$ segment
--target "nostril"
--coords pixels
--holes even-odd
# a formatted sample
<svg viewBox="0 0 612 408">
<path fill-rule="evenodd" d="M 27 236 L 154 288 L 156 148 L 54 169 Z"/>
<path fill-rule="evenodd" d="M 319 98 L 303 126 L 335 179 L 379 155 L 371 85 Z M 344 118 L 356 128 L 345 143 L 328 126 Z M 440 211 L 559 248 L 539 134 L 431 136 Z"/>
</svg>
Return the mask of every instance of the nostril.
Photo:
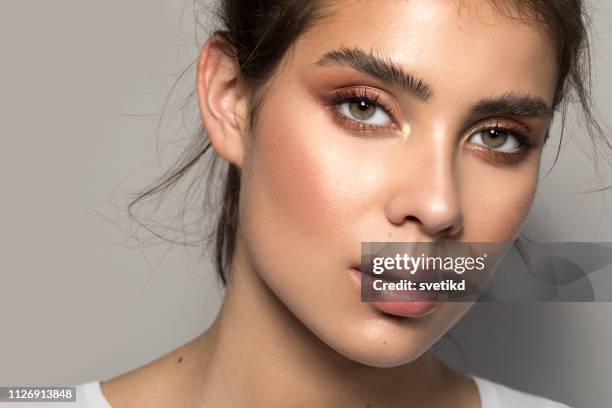
<svg viewBox="0 0 612 408">
<path fill-rule="evenodd" d="M 408 216 L 406 216 L 405 219 L 407 221 L 418 221 L 418 218 L 414 216 L 410 215 Z"/>
</svg>

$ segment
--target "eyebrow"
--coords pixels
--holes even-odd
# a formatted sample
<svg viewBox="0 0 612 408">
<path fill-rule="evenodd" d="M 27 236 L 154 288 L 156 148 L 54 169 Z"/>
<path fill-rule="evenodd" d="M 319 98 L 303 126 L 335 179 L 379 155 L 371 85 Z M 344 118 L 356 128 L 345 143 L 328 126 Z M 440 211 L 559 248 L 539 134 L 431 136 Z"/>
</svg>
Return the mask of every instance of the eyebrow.
<svg viewBox="0 0 612 408">
<path fill-rule="evenodd" d="M 407 91 L 422 101 L 428 101 L 433 95 L 433 90 L 431 86 L 411 73 L 405 71 L 395 63 L 389 59 L 372 51 L 367 52 L 357 48 L 341 47 L 341 48 L 327 52 L 314 64 L 321 66 L 328 66 L 333 64 L 340 65 L 345 65 L 396 86 Z"/>
<path fill-rule="evenodd" d="M 406 71 L 393 61 L 373 51 L 365 51 L 356 47 L 347 47 L 343 46 L 325 53 L 315 64 L 319 66 L 340 65 L 348 66 L 404 90 L 424 102 L 430 101 L 434 94 L 433 87 L 425 81 L 417 77 L 414 73 Z M 544 117 L 549 118 L 553 116 L 554 111 L 540 96 L 534 96 L 521 92 L 509 91 L 499 96 L 485 98 L 476 103 L 471 113 L 483 115 L 510 115 L 526 117 Z"/>
<path fill-rule="evenodd" d="M 510 115 L 526 117 L 542 117 L 549 118 L 554 115 L 554 111 L 540 96 L 532 96 L 527 94 L 510 91 L 497 97 L 483 99 L 476 104 L 473 109 L 473 113 L 487 115 Z"/>
</svg>

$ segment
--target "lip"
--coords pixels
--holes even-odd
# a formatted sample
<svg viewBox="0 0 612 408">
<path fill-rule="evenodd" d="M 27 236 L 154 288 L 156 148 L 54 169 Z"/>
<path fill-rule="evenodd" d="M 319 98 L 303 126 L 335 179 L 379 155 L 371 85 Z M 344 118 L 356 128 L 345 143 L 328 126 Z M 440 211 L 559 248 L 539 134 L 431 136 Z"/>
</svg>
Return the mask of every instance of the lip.
<svg viewBox="0 0 612 408">
<path fill-rule="evenodd" d="M 393 301 L 369 302 L 373 307 L 387 314 L 408 318 L 421 318 L 434 313 L 442 302 L 434 301 L 428 301 L 416 300 L 414 301 L 405 301 L 401 302 Z M 362 273 L 358 267 L 349 268 L 352 279 L 361 293 L 361 287 Z"/>
</svg>

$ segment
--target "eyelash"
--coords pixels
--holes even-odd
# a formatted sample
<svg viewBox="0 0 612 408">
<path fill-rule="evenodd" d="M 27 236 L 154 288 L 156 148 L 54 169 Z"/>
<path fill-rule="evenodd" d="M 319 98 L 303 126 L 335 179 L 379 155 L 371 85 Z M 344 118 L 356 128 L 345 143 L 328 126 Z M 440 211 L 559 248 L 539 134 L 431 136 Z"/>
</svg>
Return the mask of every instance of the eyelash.
<svg viewBox="0 0 612 408">
<path fill-rule="evenodd" d="M 329 105 L 332 109 L 334 117 L 341 125 L 362 132 L 378 132 L 390 128 L 393 130 L 398 130 L 398 125 L 394 123 L 392 126 L 373 125 L 355 120 L 348 117 L 343 114 L 337 109 L 340 104 L 350 102 L 365 102 L 373 105 L 381 109 L 393 120 L 396 109 L 392 105 L 376 92 L 371 91 L 367 88 L 361 87 L 343 88 L 335 91 L 331 98 Z M 519 144 L 518 151 L 509 153 L 507 152 L 501 152 L 481 145 L 473 144 L 477 150 L 485 150 L 497 160 L 506 163 L 511 163 L 520 161 L 535 145 L 531 142 L 531 138 L 527 135 L 528 131 L 522 126 L 500 126 L 500 119 L 490 119 L 475 129 L 470 133 L 470 137 L 477 133 L 492 130 L 509 133 L 515 138 Z"/>
</svg>

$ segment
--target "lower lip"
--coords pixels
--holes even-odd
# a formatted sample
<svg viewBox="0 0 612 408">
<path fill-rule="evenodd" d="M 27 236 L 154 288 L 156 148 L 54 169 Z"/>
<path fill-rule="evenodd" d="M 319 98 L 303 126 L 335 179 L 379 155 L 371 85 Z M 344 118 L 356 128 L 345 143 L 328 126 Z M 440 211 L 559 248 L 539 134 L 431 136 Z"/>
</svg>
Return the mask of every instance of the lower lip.
<svg viewBox="0 0 612 408">
<path fill-rule="evenodd" d="M 433 313 L 442 302 L 430 301 L 395 302 L 389 301 L 387 302 L 369 302 L 377 309 L 391 315 L 403 317 L 418 318 L 424 317 Z M 357 284 L 359 289 L 361 288 L 361 272 L 355 268 L 351 268 L 350 272 L 353 279 Z"/>
</svg>

